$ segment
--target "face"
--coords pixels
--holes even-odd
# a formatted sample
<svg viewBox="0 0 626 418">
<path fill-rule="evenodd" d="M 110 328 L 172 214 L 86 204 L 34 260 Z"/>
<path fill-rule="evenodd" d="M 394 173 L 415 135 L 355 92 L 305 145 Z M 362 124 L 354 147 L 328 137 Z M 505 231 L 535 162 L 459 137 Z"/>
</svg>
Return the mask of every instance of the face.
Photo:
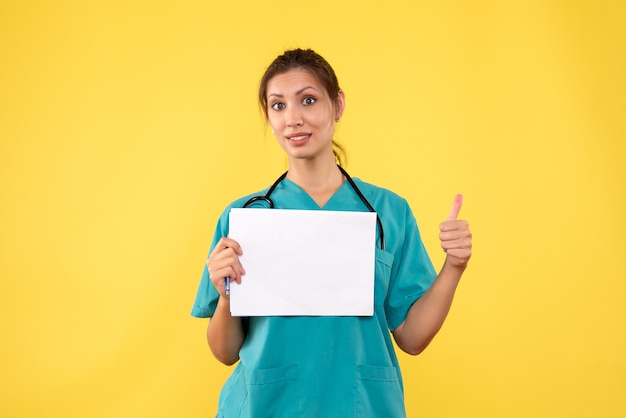
<svg viewBox="0 0 626 418">
<path fill-rule="evenodd" d="M 313 74 L 303 70 L 295 69 L 275 76 L 269 82 L 267 88 L 267 119 L 279 143 L 290 159 L 306 159 L 327 158 L 332 155 L 332 140 L 334 133 L 334 123 L 341 115 L 344 105 L 344 92 L 340 92 L 337 102 L 331 99 L 323 86 Z"/>
</svg>

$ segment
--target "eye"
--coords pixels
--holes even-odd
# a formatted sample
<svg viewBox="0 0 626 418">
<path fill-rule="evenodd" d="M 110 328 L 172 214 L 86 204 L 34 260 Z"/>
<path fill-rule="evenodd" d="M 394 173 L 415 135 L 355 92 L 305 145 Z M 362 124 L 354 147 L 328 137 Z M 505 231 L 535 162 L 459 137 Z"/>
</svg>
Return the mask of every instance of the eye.
<svg viewBox="0 0 626 418">
<path fill-rule="evenodd" d="M 314 97 L 308 96 L 304 98 L 302 102 L 303 105 L 308 106 L 313 104 L 317 101 L 316 100 Z"/>
<path fill-rule="evenodd" d="M 285 104 L 281 102 L 276 102 L 271 105 L 271 108 L 278 111 L 279 110 L 281 110 L 285 108 Z"/>
</svg>

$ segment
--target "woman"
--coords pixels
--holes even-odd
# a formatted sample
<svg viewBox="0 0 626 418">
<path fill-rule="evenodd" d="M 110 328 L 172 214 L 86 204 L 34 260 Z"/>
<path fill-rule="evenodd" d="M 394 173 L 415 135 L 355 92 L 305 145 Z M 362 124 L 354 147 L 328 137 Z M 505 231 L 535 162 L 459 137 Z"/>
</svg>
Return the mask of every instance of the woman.
<svg viewBox="0 0 626 418">
<path fill-rule="evenodd" d="M 230 208 L 242 207 L 252 196 L 267 194 L 268 189 L 240 199 L 228 206 L 219 220 L 192 314 L 198 317 L 210 317 L 207 333 L 208 345 L 217 359 L 227 365 L 240 361 L 221 391 L 217 417 L 405 417 L 402 379 L 390 335 L 390 330 L 399 348 L 415 356 L 423 351 L 441 327 L 449 310 L 458 283 L 471 255 L 471 235 L 467 222 L 456 219 L 461 206 L 461 195 L 455 198 L 449 217 L 440 227 L 441 246 L 448 255 L 441 271 L 436 273 L 422 243 L 415 219 L 406 201 L 392 192 L 350 177 L 341 167 L 342 150 L 333 140 L 335 125 L 340 119 L 345 107 L 345 96 L 330 65 L 313 50 L 289 50 L 275 59 L 262 78 L 259 91 L 259 100 L 267 121 L 288 159 L 289 167 L 285 177 L 278 180 L 271 190 L 271 197 L 277 209 L 376 211 L 380 220 L 376 253 L 374 315 L 370 317 L 259 317 L 243 318 L 230 316 L 230 299 L 226 294 L 225 279 L 238 283 L 245 281 L 245 268 L 238 259 L 245 249 L 228 236 L 228 218 Z"/>
</svg>

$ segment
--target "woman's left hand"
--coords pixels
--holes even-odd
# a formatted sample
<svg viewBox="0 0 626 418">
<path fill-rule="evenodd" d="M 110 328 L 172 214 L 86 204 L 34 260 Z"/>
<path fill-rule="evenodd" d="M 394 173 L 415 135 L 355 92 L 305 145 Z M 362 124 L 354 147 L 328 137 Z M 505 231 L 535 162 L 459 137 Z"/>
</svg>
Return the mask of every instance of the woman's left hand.
<svg viewBox="0 0 626 418">
<path fill-rule="evenodd" d="M 464 220 L 458 220 L 457 218 L 463 203 L 463 196 L 459 194 L 455 198 L 449 215 L 446 221 L 440 224 L 440 232 L 439 236 L 443 250 L 447 253 L 446 263 L 452 266 L 463 269 L 466 268 L 472 253 L 472 234 L 469 228 L 468 222 Z"/>
</svg>

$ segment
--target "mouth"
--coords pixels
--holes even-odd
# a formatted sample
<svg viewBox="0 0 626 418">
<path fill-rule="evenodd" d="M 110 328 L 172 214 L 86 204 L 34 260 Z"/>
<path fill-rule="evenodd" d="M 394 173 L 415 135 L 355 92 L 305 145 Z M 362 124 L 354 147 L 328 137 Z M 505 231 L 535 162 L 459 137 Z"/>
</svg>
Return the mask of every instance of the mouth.
<svg viewBox="0 0 626 418">
<path fill-rule="evenodd" d="M 285 138 L 290 141 L 295 142 L 303 141 L 311 137 L 311 134 L 303 133 L 295 133 L 297 134 L 287 135 Z"/>
</svg>

